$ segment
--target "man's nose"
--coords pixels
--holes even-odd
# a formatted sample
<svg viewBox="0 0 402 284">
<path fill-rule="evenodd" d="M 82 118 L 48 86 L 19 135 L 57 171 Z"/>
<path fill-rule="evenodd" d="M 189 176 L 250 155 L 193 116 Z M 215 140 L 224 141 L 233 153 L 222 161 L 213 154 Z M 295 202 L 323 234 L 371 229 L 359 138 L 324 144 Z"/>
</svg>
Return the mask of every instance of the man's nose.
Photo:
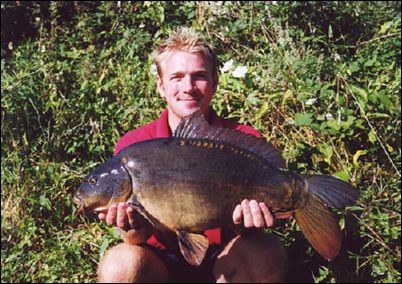
<svg viewBox="0 0 402 284">
<path fill-rule="evenodd" d="M 182 91 L 186 93 L 192 93 L 194 89 L 194 83 L 191 77 L 192 76 L 184 76 L 183 80 L 182 81 Z"/>
</svg>

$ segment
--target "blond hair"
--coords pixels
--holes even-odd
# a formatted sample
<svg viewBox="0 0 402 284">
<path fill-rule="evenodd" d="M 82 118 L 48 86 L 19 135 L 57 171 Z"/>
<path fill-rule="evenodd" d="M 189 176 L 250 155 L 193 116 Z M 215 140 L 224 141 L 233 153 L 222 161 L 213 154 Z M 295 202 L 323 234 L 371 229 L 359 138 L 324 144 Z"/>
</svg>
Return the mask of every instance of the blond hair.
<svg viewBox="0 0 402 284">
<path fill-rule="evenodd" d="M 215 53 L 212 47 L 201 35 L 190 28 L 185 27 L 181 27 L 173 32 L 168 38 L 164 40 L 155 47 L 153 52 L 152 57 L 157 69 L 158 76 L 162 78 L 161 61 L 170 53 L 176 51 L 183 51 L 191 53 L 195 53 L 199 52 L 204 55 L 207 60 L 211 63 L 212 67 L 212 72 L 217 75 L 217 70 L 219 62 Z"/>
</svg>

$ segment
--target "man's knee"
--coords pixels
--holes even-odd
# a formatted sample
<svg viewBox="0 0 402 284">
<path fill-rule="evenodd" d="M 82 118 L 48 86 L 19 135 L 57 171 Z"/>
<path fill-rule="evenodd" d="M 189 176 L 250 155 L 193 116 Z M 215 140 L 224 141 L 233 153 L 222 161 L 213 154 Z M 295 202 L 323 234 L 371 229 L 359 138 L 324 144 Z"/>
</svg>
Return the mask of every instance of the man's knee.
<svg viewBox="0 0 402 284">
<path fill-rule="evenodd" d="M 287 253 L 285 248 L 281 241 L 274 235 L 255 232 L 255 233 L 234 238 L 224 249 L 217 259 L 214 269 L 214 273 L 215 277 L 218 281 L 225 282 L 280 282 L 284 280 L 287 264 Z"/>
<path fill-rule="evenodd" d="M 123 282 L 127 283 L 150 282 L 162 282 L 167 281 L 167 269 L 158 257 L 148 249 L 140 246 L 135 246 L 124 244 L 120 244 L 109 249 L 101 260 L 98 269 L 98 281 L 102 283 L 119 283 Z"/>
</svg>

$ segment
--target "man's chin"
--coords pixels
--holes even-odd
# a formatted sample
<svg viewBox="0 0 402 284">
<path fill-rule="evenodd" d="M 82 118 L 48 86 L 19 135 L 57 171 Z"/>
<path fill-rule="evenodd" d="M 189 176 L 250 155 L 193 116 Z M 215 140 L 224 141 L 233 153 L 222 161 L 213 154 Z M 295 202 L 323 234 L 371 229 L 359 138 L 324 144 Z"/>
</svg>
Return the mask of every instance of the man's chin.
<svg viewBox="0 0 402 284">
<path fill-rule="evenodd" d="M 198 104 L 188 104 L 183 108 L 182 108 L 180 112 L 181 112 L 181 116 L 184 117 L 190 115 L 196 111 L 201 109 L 200 105 Z"/>
</svg>

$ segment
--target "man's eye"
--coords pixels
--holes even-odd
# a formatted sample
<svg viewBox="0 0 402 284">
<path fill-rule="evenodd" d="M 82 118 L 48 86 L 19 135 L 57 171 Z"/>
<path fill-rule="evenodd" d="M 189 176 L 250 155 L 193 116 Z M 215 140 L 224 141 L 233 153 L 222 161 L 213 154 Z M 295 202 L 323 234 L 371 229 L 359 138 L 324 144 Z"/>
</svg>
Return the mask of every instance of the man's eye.
<svg viewBox="0 0 402 284">
<path fill-rule="evenodd" d="M 193 77 L 196 79 L 206 79 L 207 78 L 206 74 L 197 74 Z"/>
</svg>

